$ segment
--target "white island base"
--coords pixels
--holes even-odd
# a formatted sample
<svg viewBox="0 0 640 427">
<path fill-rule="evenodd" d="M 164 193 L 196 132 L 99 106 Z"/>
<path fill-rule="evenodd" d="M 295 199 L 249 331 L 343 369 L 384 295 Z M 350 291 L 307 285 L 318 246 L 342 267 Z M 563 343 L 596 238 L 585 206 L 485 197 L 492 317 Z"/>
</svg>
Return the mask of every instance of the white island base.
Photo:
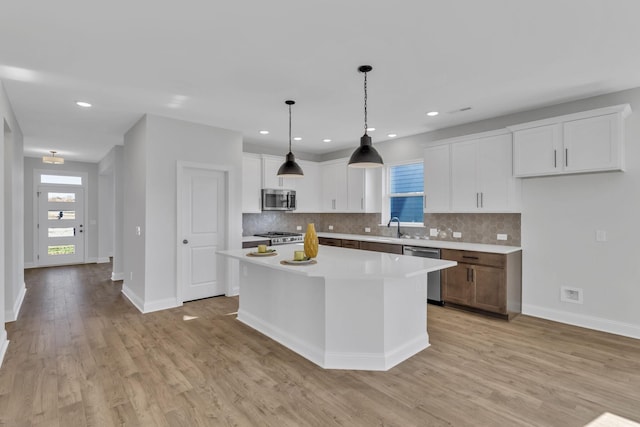
<svg viewBox="0 0 640 427">
<path fill-rule="evenodd" d="M 387 370 L 429 346 L 429 340 L 426 328 L 426 275 L 401 279 L 382 278 L 357 280 L 302 276 L 241 261 L 241 292 L 238 320 L 261 332 L 322 367 L 336 369 Z"/>
<path fill-rule="evenodd" d="M 320 249 L 316 265 L 283 265 L 281 261 L 292 258 L 295 250 L 302 250 L 302 245 L 277 246 L 277 254 L 273 256 L 247 256 L 251 249 L 219 251 L 219 255 L 237 259 L 239 263 L 240 294 L 238 320 L 261 332 L 322 367 L 332 369 L 387 370 L 429 346 L 427 330 L 427 273 L 457 265 L 454 261 L 441 260 L 324 246 Z"/>
</svg>

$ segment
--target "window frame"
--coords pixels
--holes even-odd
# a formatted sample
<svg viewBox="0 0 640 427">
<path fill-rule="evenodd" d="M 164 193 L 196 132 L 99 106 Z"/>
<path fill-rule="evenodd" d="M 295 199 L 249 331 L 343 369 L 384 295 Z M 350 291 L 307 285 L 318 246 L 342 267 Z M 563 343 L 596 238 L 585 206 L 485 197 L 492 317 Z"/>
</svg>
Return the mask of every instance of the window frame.
<svg viewBox="0 0 640 427">
<path fill-rule="evenodd" d="M 421 163 L 424 165 L 424 158 L 418 158 L 414 159 L 406 160 L 390 163 L 385 163 L 383 169 L 382 204 L 380 225 L 386 227 L 390 218 L 391 204 L 391 197 L 407 197 L 422 196 L 423 200 L 423 219 L 424 217 L 424 182 L 423 185 L 423 191 L 419 192 L 399 193 L 390 193 L 391 181 L 391 168 L 393 167 Z M 424 227 L 424 219 L 420 222 L 401 222 L 400 227 Z"/>
</svg>

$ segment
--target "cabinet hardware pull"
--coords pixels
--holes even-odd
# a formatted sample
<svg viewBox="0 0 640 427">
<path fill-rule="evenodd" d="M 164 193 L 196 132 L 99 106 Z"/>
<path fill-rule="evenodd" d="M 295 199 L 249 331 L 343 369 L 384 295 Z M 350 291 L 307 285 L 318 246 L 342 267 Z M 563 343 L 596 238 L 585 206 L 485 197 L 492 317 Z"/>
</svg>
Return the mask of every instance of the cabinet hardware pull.
<svg viewBox="0 0 640 427">
<path fill-rule="evenodd" d="M 475 273 L 473 268 L 469 269 L 471 270 L 471 282 L 474 282 L 475 278 L 474 280 L 474 275 Z"/>
<path fill-rule="evenodd" d="M 568 167 L 568 148 L 565 148 L 565 167 Z"/>
<path fill-rule="evenodd" d="M 476 193 L 476 207 L 479 208 L 479 193 Z"/>
<path fill-rule="evenodd" d="M 469 278 L 470 276 L 470 270 L 469 268 L 465 269 L 467 270 L 467 282 L 471 281 L 470 280 Z"/>
<path fill-rule="evenodd" d="M 461 257 L 467 259 L 472 259 L 477 260 L 480 258 L 475 256 L 470 256 L 464 255 Z"/>
<path fill-rule="evenodd" d="M 481 192 L 480 195 L 480 207 L 482 208 L 484 207 L 483 204 L 484 206 L 483 201 L 483 192 Z"/>
<path fill-rule="evenodd" d="M 554 168 L 558 167 L 557 166 L 557 150 L 554 149 Z"/>
</svg>

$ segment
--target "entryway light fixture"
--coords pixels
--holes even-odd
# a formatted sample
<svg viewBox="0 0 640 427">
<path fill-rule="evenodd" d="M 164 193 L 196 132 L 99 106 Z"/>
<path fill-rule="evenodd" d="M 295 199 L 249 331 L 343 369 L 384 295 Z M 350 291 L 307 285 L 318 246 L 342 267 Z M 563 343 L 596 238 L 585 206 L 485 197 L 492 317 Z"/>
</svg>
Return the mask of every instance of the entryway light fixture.
<svg viewBox="0 0 640 427">
<path fill-rule="evenodd" d="M 289 151 L 284 162 L 279 169 L 277 173 L 277 177 L 288 178 L 300 178 L 304 176 L 302 169 L 295 161 L 295 157 L 291 149 L 291 106 L 295 104 L 295 101 L 291 100 L 288 100 L 284 102 L 289 106 Z"/>
<path fill-rule="evenodd" d="M 52 156 L 43 156 L 42 161 L 47 164 L 64 164 L 64 158 L 60 157 L 56 157 L 55 154 L 58 152 L 54 151 L 50 151 L 51 155 Z"/>
<path fill-rule="evenodd" d="M 368 65 L 363 65 L 358 68 L 359 72 L 364 73 L 364 126 L 365 132 L 360 141 L 360 145 L 353 153 L 349 161 L 349 167 L 360 168 L 370 168 L 383 166 L 383 160 L 372 144 L 372 139 L 367 134 L 368 127 L 367 124 L 367 73 L 372 70 L 372 66 Z"/>
</svg>

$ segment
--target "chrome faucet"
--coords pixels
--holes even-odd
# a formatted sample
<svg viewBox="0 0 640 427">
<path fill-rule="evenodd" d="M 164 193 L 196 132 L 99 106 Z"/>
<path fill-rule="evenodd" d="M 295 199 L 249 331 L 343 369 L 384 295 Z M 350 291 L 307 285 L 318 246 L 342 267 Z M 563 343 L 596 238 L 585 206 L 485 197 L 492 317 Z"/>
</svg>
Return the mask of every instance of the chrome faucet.
<svg viewBox="0 0 640 427">
<path fill-rule="evenodd" d="M 400 221 L 398 217 L 391 217 L 391 218 L 388 223 L 387 227 L 391 227 L 390 226 L 393 221 L 396 221 L 397 223 L 397 238 L 401 238 L 402 235 L 400 231 Z"/>
</svg>

